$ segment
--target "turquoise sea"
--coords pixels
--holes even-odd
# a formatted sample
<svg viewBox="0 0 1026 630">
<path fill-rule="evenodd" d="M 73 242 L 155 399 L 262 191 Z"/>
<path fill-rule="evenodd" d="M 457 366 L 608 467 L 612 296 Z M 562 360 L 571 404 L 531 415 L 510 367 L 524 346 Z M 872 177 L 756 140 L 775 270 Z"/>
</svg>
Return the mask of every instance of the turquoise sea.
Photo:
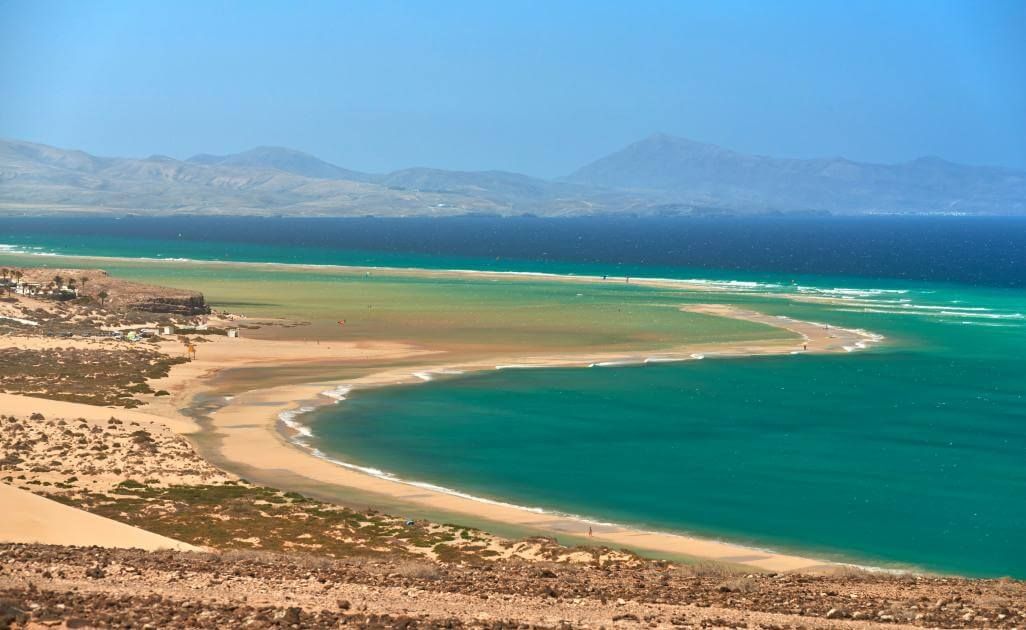
<svg viewBox="0 0 1026 630">
<path fill-rule="evenodd" d="M 910 567 L 974 575 L 1026 577 L 1026 294 L 1013 264 L 994 282 L 956 283 L 943 278 L 901 279 L 901 273 L 874 276 L 771 269 L 756 263 L 730 270 L 645 262 L 515 259 L 451 255 L 232 242 L 216 236 L 187 240 L 60 233 L 35 226 L 0 230 L 7 251 L 120 256 L 474 268 L 602 274 L 612 267 L 639 276 L 740 280 L 739 292 L 721 298 L 774 314 L 869 330 L 886 336 L 885 345 L 846 355 L 706 360 L 675 364 L 579 369 L 511 370 L 442 378 L 421 384 L 359 392 L 308 419 L 318 447 L 331 457 L 474 495 L 651 529 L 687 532 L 759 546 L 879 566 Z M 832 297 L 840 303 L 803 303 L 755 293 Z"/>
</svg>

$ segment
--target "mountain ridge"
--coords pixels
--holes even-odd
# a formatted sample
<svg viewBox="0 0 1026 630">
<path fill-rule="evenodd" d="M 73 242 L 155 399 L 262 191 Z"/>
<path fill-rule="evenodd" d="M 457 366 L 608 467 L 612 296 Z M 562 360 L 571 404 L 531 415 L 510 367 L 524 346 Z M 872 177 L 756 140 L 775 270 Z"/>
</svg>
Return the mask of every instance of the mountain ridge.
<svg viewBox="0 0 1026 630">
<path fill-rule="evenodd" d="M 566 177 L 550 180 L 501 170 L 459 171 L 419 167 L 378 174 L 347 169 L 295 149 L 263 146 L 228 155 L 197 154 L 183 161 L 158 154 L 143 159 L 107 157 L 17 140 L 0 140 L 0 211 L 42 212 L 46 211 L 243 214 L 288 214 L 318 216 L 427 216 L 472 213 L 554 216 L 613 213 L 664 214 L 819 212 L 847 214 L 896 213 L 1026 214 L 1026 172 L 997 167 L 963 166 L 931 155 L 892 165 L 856 162 L 842 157 L 805 159 L 752 155 L 659 132 L 583 166 Z"/>
</svg>

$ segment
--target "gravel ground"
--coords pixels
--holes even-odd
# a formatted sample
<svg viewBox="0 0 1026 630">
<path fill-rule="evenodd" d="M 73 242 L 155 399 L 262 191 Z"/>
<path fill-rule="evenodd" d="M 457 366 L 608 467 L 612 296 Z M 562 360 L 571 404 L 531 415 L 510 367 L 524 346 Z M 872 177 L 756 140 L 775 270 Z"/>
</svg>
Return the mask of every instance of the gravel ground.
<svg viewBox="0 0 1026 630">
<path fill-rule="evenodd" d="M 84 627 L 219 628 L 228 626 L 314 628 L 350 625 L 365 627 L 655 626 L 777 628 L 889 627 L 1023 627 L 1026 623 L 1026 584 L 1019 581 L 903 576 L 847 571 L 831 576 L 753 574 L 745 576 L 717 574 L 715 570 L 653 562 L 600 566 L 516 561 L 482 565 L 457 565 L 421 561 L 356 558 L 329 561 L 315 556 L 243 552 L 206 554 L 2 544 L 0 554 L 0 620 L 15 627 L 45 623 Z"/>
</svg>

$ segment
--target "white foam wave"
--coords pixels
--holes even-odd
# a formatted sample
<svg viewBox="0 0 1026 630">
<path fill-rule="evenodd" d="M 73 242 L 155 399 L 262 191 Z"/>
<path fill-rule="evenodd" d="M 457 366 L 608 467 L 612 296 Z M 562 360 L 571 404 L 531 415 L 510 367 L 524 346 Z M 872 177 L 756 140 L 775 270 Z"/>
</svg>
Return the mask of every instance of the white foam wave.
<svg viewBox="0 0 1026 630">
<path fill-rule="evenodd" d="M 685 359 L 674 357 L 649 357 L 644 359 L 644 363 L 648 364 L 651 363 L 662 363 L 679 362 Z"/>
<path fill-rule="evenodd" d="M 433 380 L 435 375 L 456 375 L 463 374 L 463 371 L 443 368 L 414 372 L 413 375 L 425 382 Z"/>
<path fill-rule="evenodd" d="M 923 317 L 949 317 L 1012 320 L 1021 320 L 1026 319 L 1026 315 L 1019 313 L 990 313 L 950 310 L 934 310 L 922 311 L 904 309 L 900 310 L 873 308 L 838 308 L 833 310 L 840 312 L 869 313 L 895 315 L 911 315 Z"/>
<path fill-rule="evenodd" d="M 334 399 L 336 403 L 345 400 L 352 388 L 350 385 L 341 385 L 332 389 L 324 391 L 320 393 L 323 396 Z"/>
<path fill-rule="evenodd" d="M 993 309 L 982 307 L 963 307 L 953 306 L 931 305 L 923 305 L 909 304 L 907 307 L 920 310 L 939 310 L 960 311 L 975 312 L 973 311 L 985 312 L 992 311 Z"/>
<path fill-rule="evenodd" d="M 776 283 L 769 283 L 750 281 L 728 280 L 718 280 L 694 278 L 688 279 L 648 278 L 642 278 L 645 280 L 650 280 L 662 282 L 675 282 L 685 284 L 692 284 L 724 289 L 749 291 L 769 289 L 782 289 L 784 285 Z"/>
<path fill-rule="evenodd" d="M 994 319 L 1004 319 L 1019 320 L 1026 319 L 1026 315 L 1019 313 L 968 313 L 949 310 L 939 311 L 940 315 L 950 316 L 954 316 L 971 318 Z"/>
<path fill-rule="evenodd" d="M 844 300 L 844 306 L 862 306 L 868 308 L 891 309 L 895 310 L 908 309 L 923 311 L 950 311 L 955 312 L 978 313 L 992 312 L 994 309 L 983 307 L 967 307 L 944 305 L 934 305 L 914 304 L 909 300 L 902 300 L 898 301 L 890 300 Z"/>
<path fill-rule="evenodd" d="M 298 422 L 297 417 L 314 410 L 314 407 L 304 406 L 297 409 L 283 411 L 279 413 L 279 419 L 283 424 L 296 433 L 297 437 L 308 438 L 313 437 L 313 433 L 305 424 Z"/>
<path fill-rule="evenodd" d="M 901 295 L 906 294 L 910 291 L 903 289 L 881 289 L 871 288 L 867 289 L 847 288 L 825 288 L 805 286 L 796 286 L 796 290 L 801 293 L 828 296 L 844 298 L 849 297 L 853 298 L 858 297 L 871 297 L 885 295 Z"/>
</svg>

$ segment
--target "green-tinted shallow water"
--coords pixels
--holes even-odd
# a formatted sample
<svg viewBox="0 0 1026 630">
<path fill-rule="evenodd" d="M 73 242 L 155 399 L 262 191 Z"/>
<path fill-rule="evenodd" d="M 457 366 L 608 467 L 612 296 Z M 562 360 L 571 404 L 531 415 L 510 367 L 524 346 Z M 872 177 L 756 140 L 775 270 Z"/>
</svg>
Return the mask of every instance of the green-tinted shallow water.
<svg viewBox="0 0 1026 630">
<path fill-rule="evenodd" d="M 880 280 L 801 276 L 802 294 L 846 298 L 845 304 L 805 304 L 749 294 L 683 293 L 615 286 L 577 291 L 539 282 L 466 282 L 342 276 L 328 278 L 309 272 L 105 261 L 92 263 L 134 278 L 202 289 L 214 303 L 245 312 L 330 319 L 371 299 L 376 314 L 356 317 L 349 334 L 374 338 L 397 330 L 422 343 L 494 343 L 580 348 L 595 344 L 643 348 L 733 334 L 739 339 L 758 337 L 751 328 L 682 317 L 675 304 L 714 301 L 738 303 L 770 313 L 870 330 L 887 336 L 884 346 L 846 355 L 714 360 L 635 367 L 552 370 L 508 370 L 359 393 L 311 418 L 316 446 L 333 457 L 476 495 L 644 527 L 701 534 L 756 545 L 888 566 L 907 566 L 980 575 L 1026 575 L 1026 292 Z M 103 242 L 64 248 L 64 253 L 142 256 L 141 245 Z M 743 279 L 773 283 L 758 291 L 785 293 L 792 278 L 748 273 Z M 295 252 L 253 251 L 252 259 L 311 262 Z M 602 266 L 579 266 L 551 271 L 602 274 Z M 40 263 L 39 257 L 6 257 L 5 264 Z M 396 256 L 392 264 L 411 267 L 423 261 Z M 175 254 L 201 258 L 210 245 Z M 468 266 L 467 261 L 435 261 L 435 267 Z M 331 377 L 344 384 L 345 373 L 335 368 Z M 870 291 L 836 291 L 831 287 L 859 287 Z M 648 275 L 671 276 L 669 270 L 652 270 Z M 673 322 L 686 321 L 694 327 L 679 329 Z M 731 274 L 703 274 L 723 281 Z M 593 307 L 582 314 L 578 299 Z M 384 262 L 337 259 L 323 262 Z"/>
</svg>

